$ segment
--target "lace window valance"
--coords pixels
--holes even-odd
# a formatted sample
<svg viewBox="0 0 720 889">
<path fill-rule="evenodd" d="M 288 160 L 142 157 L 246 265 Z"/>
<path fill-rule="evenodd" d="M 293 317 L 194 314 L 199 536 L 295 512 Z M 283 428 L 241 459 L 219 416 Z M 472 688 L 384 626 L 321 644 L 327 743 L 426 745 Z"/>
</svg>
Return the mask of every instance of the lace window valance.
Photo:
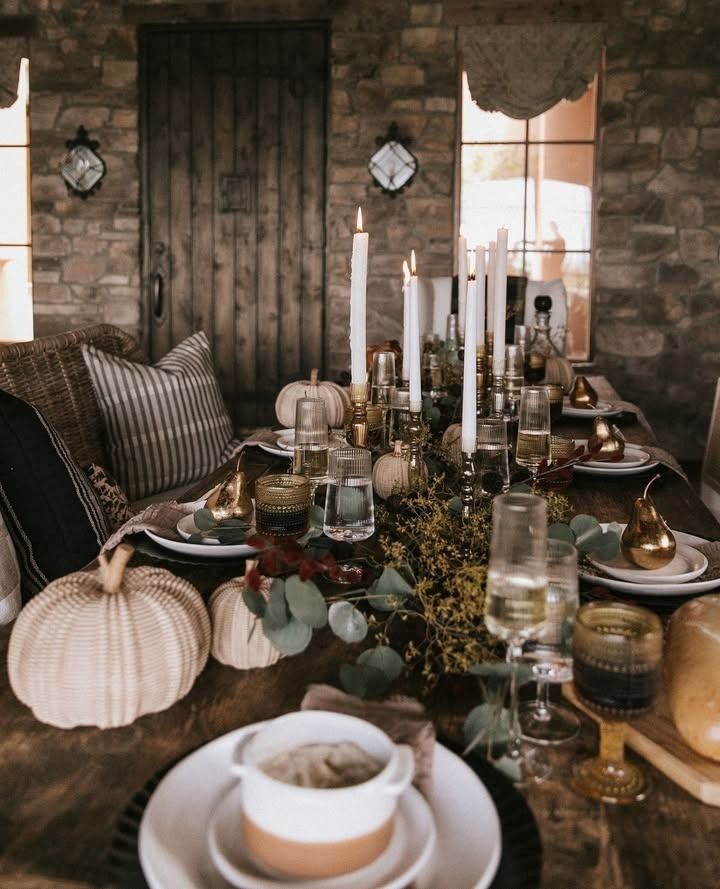
<svg viewBox="0 0 720 889">
<path fill-rule="evenodd" d="M 539 115 L 563 99 L 574 100 L 581 97 L 597 72 L 604 35 L 604 25 L 591 23 L 527 25 L 495 25 L 484 27 L 461 27 L 459 31 L 460 45 L 472 98 L 482 110 L 499 111 L 516 119 L 527 119 Z"/>
</svg>

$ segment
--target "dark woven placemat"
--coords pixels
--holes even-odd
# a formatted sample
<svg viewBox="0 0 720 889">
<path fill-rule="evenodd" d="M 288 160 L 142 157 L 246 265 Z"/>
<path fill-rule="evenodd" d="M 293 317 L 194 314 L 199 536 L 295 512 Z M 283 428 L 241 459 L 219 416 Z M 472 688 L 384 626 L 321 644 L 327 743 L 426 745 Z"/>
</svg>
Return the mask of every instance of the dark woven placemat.
<svg viewBox="0 0 720 889">
<path fill-rule="evenodd" d="M 480 757 L 470 757 L 467 761 L 482 780 L 491 796 L 499 815 L 502 833 L 502 859 L 490 889 L 539 889 L 542 865 L 542 850 L 538 828 L 531 811 L 522 796 L 509 780 Z M 108 865 L 108 889 L 148 889 L 138 858 L 138 833 L 143 813 L 152 794 L 173 763 L 160 771 L 136 794 L 118 820 L 110 849 Z M 459 753 L 458 749 L 448 745 L 454 752 Z"/>
</svg>

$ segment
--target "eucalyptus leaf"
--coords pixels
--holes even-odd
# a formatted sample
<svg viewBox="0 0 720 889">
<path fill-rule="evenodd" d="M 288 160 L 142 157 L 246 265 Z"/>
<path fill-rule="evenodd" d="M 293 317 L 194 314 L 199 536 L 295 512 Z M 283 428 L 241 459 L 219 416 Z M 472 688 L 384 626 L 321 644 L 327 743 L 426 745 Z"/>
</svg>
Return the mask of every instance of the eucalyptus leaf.
<svg viewBox="0 0 720 889">
<path fill-rule="evenodd" d="M 596 544 L 591 552 L 600 558 L 605 560 L 614 558 L 620 550 L 620 540 L 613 532 L 605 532 Z"/>
<path fill-rule="evenodd" d="M 267 605 L 263 596 L 245 584 L 242 590 L 242 595 L 243 601 L 251 613 L 261 618 L 264 617 Z"/>
<path fill-rule="evenodd" d="M 567 524 L 560 522 L 549 525 L 547 533 L 548 538 L 567 542 L 573 545 L 575 544 L 575 534 Z"/>
<path fill-rule="evenodd" d="M 311 527 L 319 528 L 322 529 L 324 522 L 324 509 L 320 506 L 316 504 L 312 504 L 309 510 L 309 523 Z"/>
<path fill-rule="evenodd" d="M 386 566 L 380 576 L 370 587 L 368 591 L 368 600 L 373 607 L 381 611 L 395 611 L 412 592 L 413 588 L 397 569 Z"/>
<path fill-rule="evenodd" d="M 374 667 L 367 665 L 342 663 L 340 667 L 339 675 L 341 684 L 344 690 L 360 698 L 377 697 L 383 694 L 388 687 L 389 681 L 383 672 Z"/>
<path fill-rule="evenodd" d="M 397 679 L 400 675 L 404 667 L 404 663 L 403 659 L 395 650 L 388 646 L 379 645 L 362 653 L 357 660 L 357 665 L 365 665 L 373 667 L 379 670 L 391 681 Z"/>
<path fill-rule="evenodd" d="M 509 489 L 509 493 L 533 493 L 531 486 L 524 482 L 518 482 L 511 485 Z"/>
<path fill-rule="evenodd" d="M 517 760 L 506 756 L 501 756 L 500 758 L 493 761 L 493 766 L 515 784 L 522 780 L 522 776 L 521 767 Z"/>
<path fill-rule="evenodd" d="M 606 533 L 613 534 L 617 536 L 619 541 L 621 539 L 625 526 L 622 524 L 617 522 L 613 522 L 608 524 L 606 531 Z"/>
<path fill-rule="evenodd" d="M 461 498 L 456 496 L 451 498 L 448 502 L 448 510 L 456 515 L 460 515 L 462 510 L 462 502 Z"/>
<path fill-rule="evenodd" d="M 283 627 L 268 627 L 263 619 L 263 629 L 266 636 L 275 648 L 282 654 L 290 656 L 300 653 L 308 646 L 312 637 L 312 629 L 292 616 Z"/>
<path fill-rule="evenodd" d="M 203 543 L 203 535 L 199 533 L 193 533 L 188 537 L 188 542 L 195 544 L 199 544 Z"/>
<path fill-rule="evenodd" d="M 285 594 L 285 581 L 276 577 L 272 582 L 270 595 L 263 619 L 263 628 L 268 636 L 268 630 L 278 630 L 284 627 L 288 624 L 290 618 L 288 612 Z"/>
<path fill-rule="evenodd" d="M 349 602 L 342 601 L 333 603 L 330 607 L 328 614 L 328 620 L 331 628 L 335 634 L 344 641 L 350 643 L 362 641 L 368 633 L 368 625 L 365 616 Z"/>
<path fill-rule="evenodd" d="M 193 520 L 197 528 L 202 531 L 216 527 L 217 523 L 209 509 L 202 508 L 193 513 Z"/>
<path fill-rule="evenodd" d="M 481 678 L 487 680 L 497 680 L 504 681 L 510 679 L 512 667 L 506 662 L 501 661 L 497 662 L 486 662 L 472 665 L 468 668 L 468 672 Z M 517 664 L 517 670 L 518 684 L 521 685 L 525 684 L 533 679 L 532 667 L 528 664 L 521 662 Z"/>
<path fill-rule="evenodd" d="M 315 629 L 325 626 L 328 619 L 328 610 L 325 600 L 317 586 L 311 581 L 303 581 L 296 574 L 287 578 L 285 585 L 285 594 L 290 613 L 298 620 Z"/>
<path fill-rule="evenodd" d="M 508 710 L 491 703 L 484 703 L 472 709 L 466 718 L 463 727 L 463 734 L 466 747 L 462 755 L 466 755 L 480 745 L 494 747 L 506 744 L 510 726 L 510 715 Z"/>
</svg>

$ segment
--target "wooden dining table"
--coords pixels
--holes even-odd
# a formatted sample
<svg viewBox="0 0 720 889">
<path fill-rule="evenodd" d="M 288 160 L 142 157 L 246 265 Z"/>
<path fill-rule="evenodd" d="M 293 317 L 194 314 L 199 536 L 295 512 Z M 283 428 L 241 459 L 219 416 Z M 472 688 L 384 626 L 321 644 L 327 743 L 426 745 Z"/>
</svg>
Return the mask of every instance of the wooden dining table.
<svg viewBox="0 0 720 889">
<path fill-rule="evenodd" d="M 189 693 L 168 710 L 142 717 L 129 726 L 106 730 L 94 728 L 57 729 L 39 722 L 13 695 L 6 677 L 0 688 L 0 889 L 84 889 L 107 886 L 108 853 L 118 819 L 137 791 L 163 767 L 213 739 L 238 727 L 297 709 L 309 682 L 337 683 L 338 663 L 348 657 L 348 646 L 323 630 L 304 653 L 261 670 L 239 671 L 210 659 Z M 591 721 L 583 716 L 579 738 L 551 750 L 552 779 L 522 790 L 539 827 L 543 856 L 542 889 L 720 889 L 720 809 L 701 803 L 646 763 L 653 789 L 645 802 L 623 808 L 583 799 L 569 788 L 571 763 L 596 748 L 596 730 Z M 576 512 L 591 514 L 604 521 L 627 521 L 634 500 L 650 477 L 646 474 L 609 478 L 576 474 L 568 496 Z M 656 505 L 671 527 L 713 540 L 720 540 L 720 526 L 683 477 L 665 467 L 653 493 Z M 206 597 L 223 581 L 241 572 L 239 564 L 219 561 L 212 565 L 168 563 L 167 568 L 189 579 Z M 653 434 L 642 418 L 629 412 L 616 420 L 630 442 L 655 445 Z M 276 459 L 256 448 L 247 449 L 244 460 L 252 476 L 277 466 Z M 586 419 L 563 419 L 553 430 L 563 435 L 587 439 L 591 425 Z M 12 627 L 0 628 L 0 652 L 4 660 Z M 136 553 L 135 561 L 159 563 L 146 554 Z M 479 701 L 471 695 L 463 702 L 466 712 Z"/>
</svg>

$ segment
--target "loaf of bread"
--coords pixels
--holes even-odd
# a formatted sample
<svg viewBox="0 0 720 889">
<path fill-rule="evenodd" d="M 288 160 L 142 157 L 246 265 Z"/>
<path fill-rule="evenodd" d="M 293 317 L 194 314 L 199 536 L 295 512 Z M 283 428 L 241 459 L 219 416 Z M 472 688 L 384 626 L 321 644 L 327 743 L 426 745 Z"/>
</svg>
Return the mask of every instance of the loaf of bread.
<svg viewBox="0 0 720 889">
<path fill-rule="evenodd" d="M 720 594 L 711 594 L 687 602 L 675 612 L 670 623 L 664 658 L 666 687 L 670 711 L 677 730 L 688 745 L 699 754 L 720 761 Z"/>
</svg>

